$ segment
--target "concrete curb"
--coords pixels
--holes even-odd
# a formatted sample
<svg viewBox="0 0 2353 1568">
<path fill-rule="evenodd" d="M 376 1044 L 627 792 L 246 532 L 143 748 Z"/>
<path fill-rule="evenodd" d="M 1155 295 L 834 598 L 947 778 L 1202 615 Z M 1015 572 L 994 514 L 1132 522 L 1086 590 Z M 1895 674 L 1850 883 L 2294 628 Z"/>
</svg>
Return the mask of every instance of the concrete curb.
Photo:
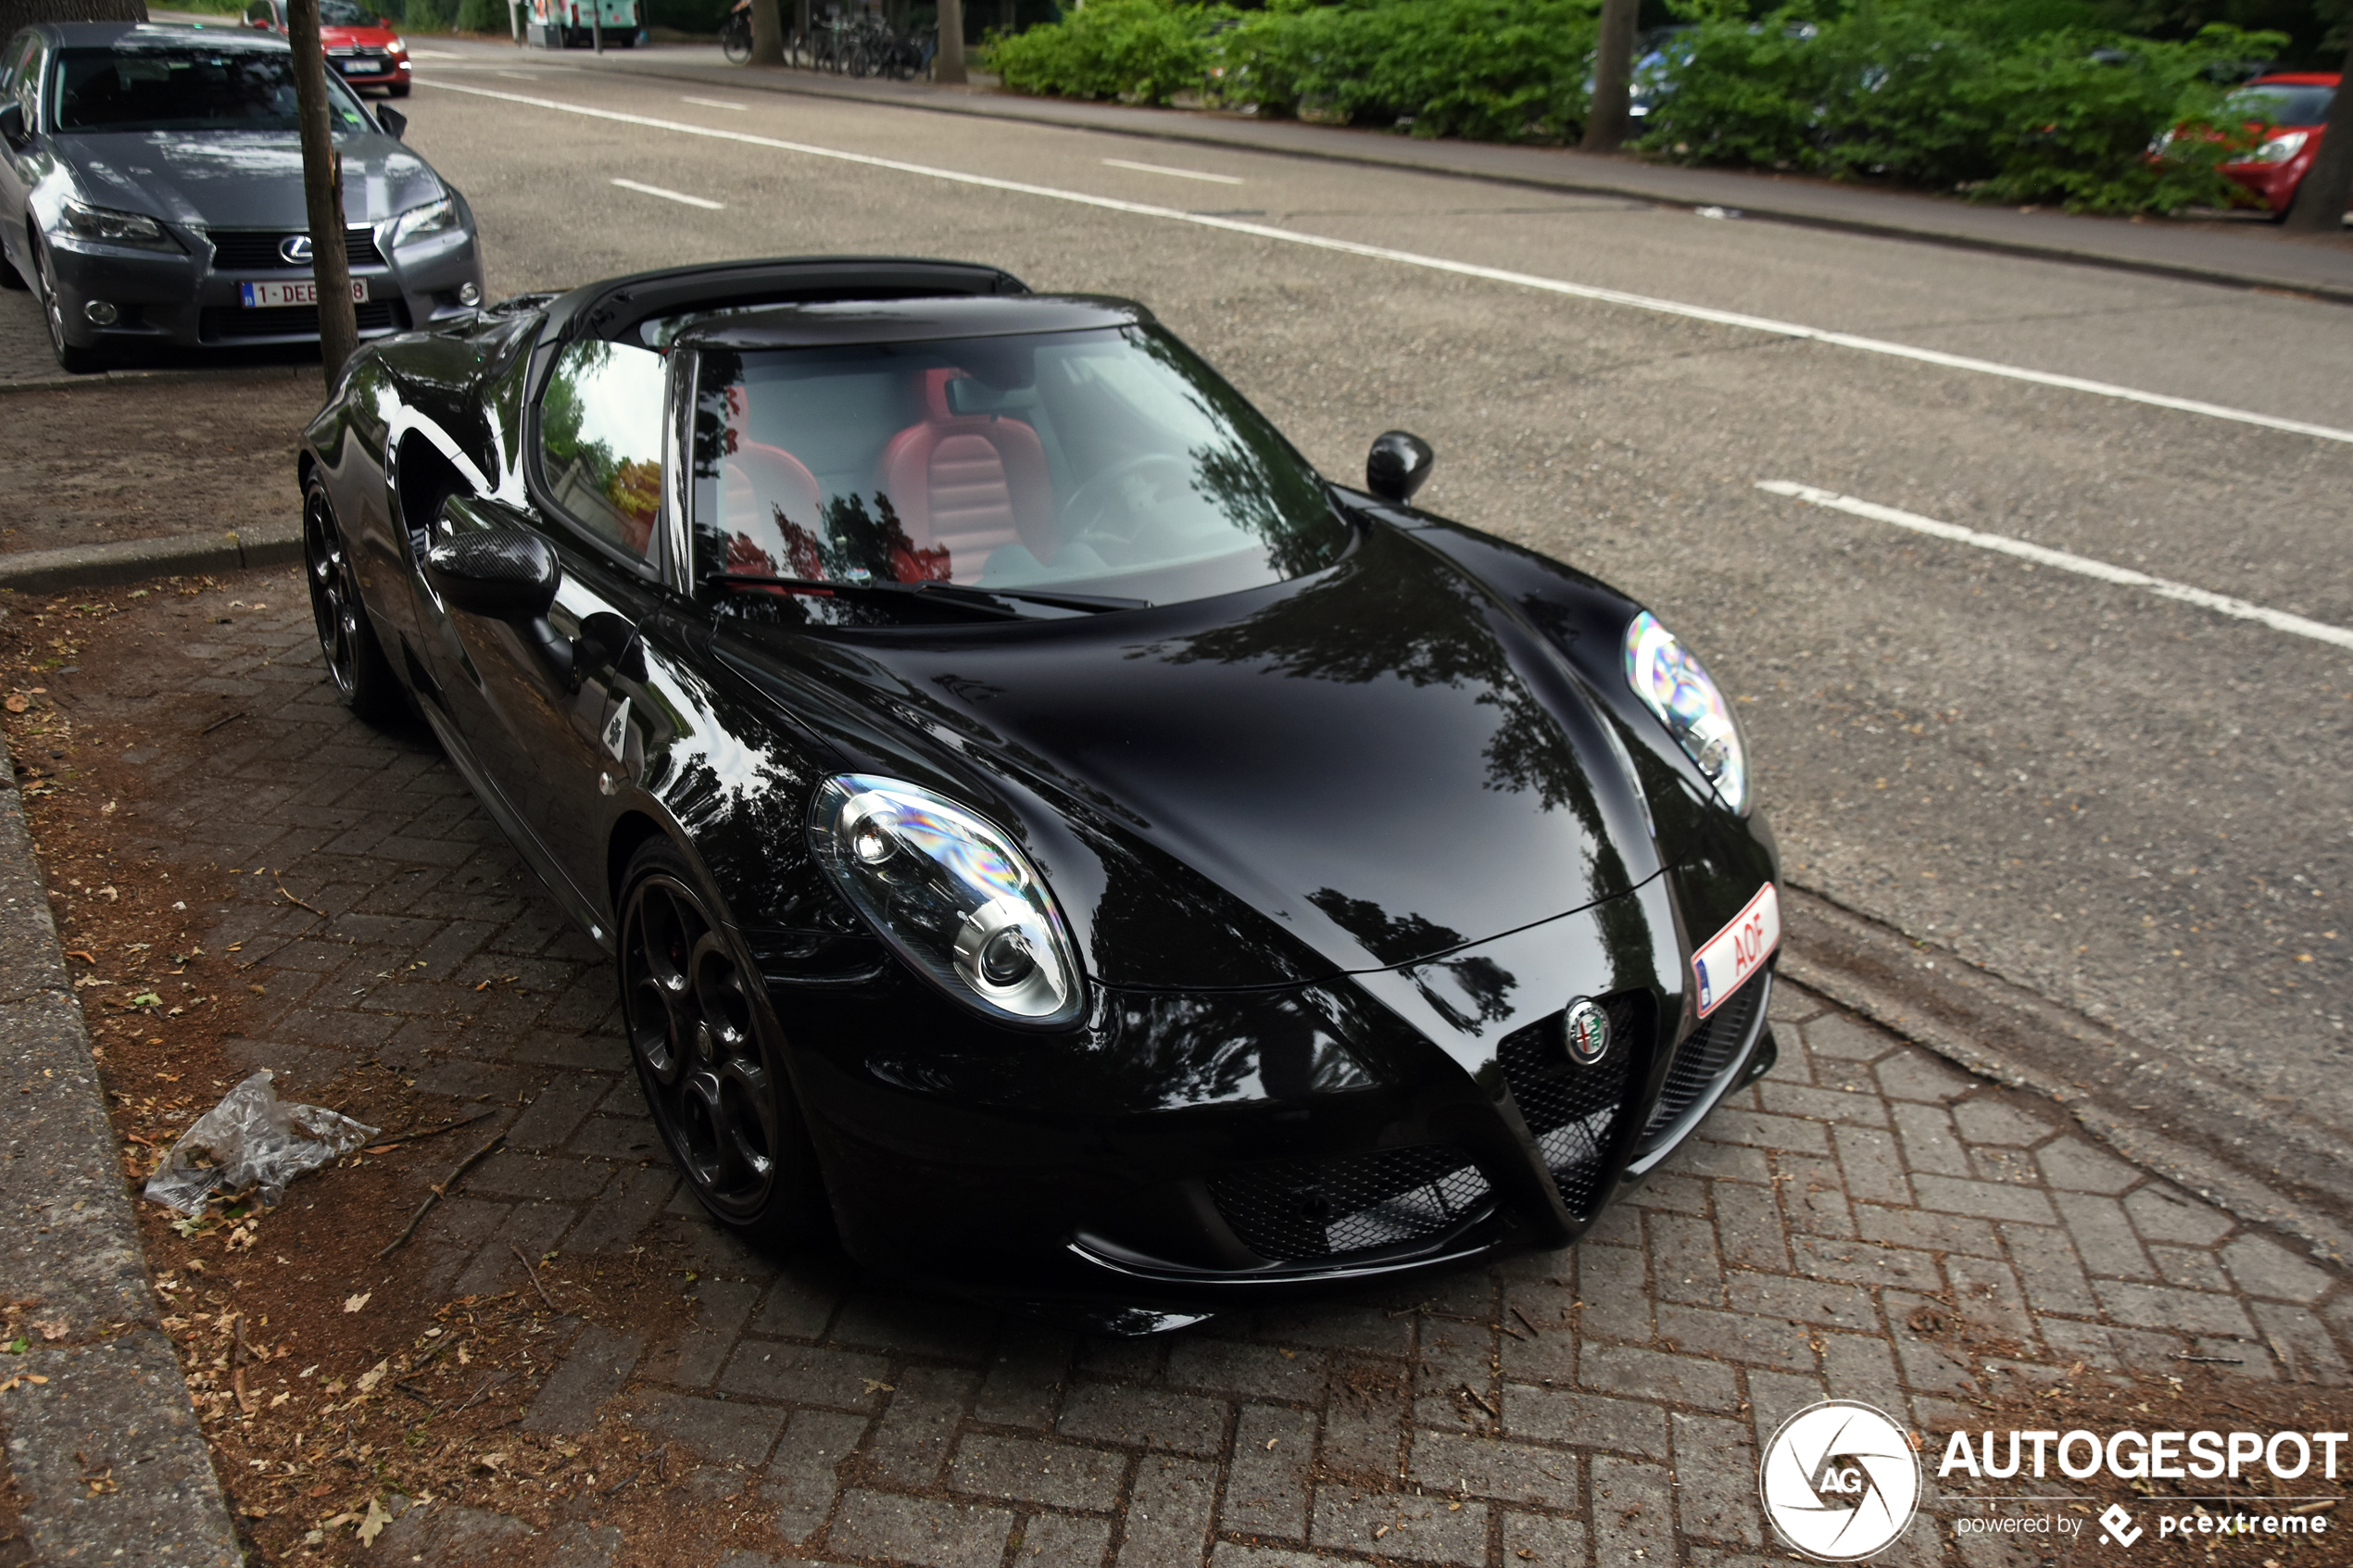
<svg viewBox="0 0 2353 1568">
<path fill-rule="evenodd" d="M 11 1221 L 0 1263 L 11 1295 L 37 1298 L 36 1315 L 59 1334 L 14 1357 L 0 1371 L 28 1378 L 0 1402 L 0 1423 L 34 1562 L 153 1564 L 159 1568 L 233 1568 L 245 1561 L 148 1279 L 89 1040 L 69 979 L 11 769 L 0 784 L 0 1078 L 14 1091 L 0 1144 L 0 1211 Z M 110 1490 L 86 1485 L 96 1474 L 111 1480 Z"/>
<path fill-rule="evenodd" d="M 2353 306 L 2353 285 L 2244 268 L 2225 268 L 2134 256 L 2116 250 L 1993 237 L 1937 223 L 1934 198 L 1894 193 L 1894 199 L 1928 208 L 1926 222 L 1904 222 L 1810 211 L 1775 198 L 1775 182 L 1745 171 L 1708 170 L 1710 174 L 1743 182 L 1736 189 L 1700 194 L 1676 192 L 1658 181 L 1561 176 L 1468 167 L 1465 159 L 1441 156 L 1446 144 L 1407 144 L 1391 153 L 1370 132 L 1340 132 L 1366 142 L 1363 147 L 1323 146 L 1272 134 L 1251 134 L 1260 122 L 1189 110 L 1131 110 L 1136 119 L 1123 122 L 1036 106 L 1062 102 L 993 94 L 970 95 L 862 89 L 815 81 L 770 81 L 745 75 L 729 76 L 727 88 L 836 100 L 1127 136 L 1144 140 L 1233 149 L 1462 179 L 1559 194 L 1630 200 L 1690 211 L 1728 207 L 1741 218 L 2230 287 L 2277 291 Z M 619 74 L 711 87 L 713 70 L 665 70 L 659 65 L 626 63 L 609 68 Z M 1626 159 L 1612 159 L 1630 176 L 1650 167 Z M 1264 122 L 1271 130 L 1292 122 Z"/>
<path fill-rule="evenodd" d="M 233 571 L 297 562 L 303 553 L 300 523 L 283 522 L 214 535 L 182 535 L 0 555 L 0 589 L 43 592 L 120 583 L 171 575 Z"/>
<path fill-rule="evenodd" d="M 150 369 L 129 368 L 81 375 L 61 374 L 18 380 L 0 379 L 0 395 L 23 392 L 82 390 L 94 387 L 296 379 L 306 371 L 315 374 L 317 367 L 297 364 L 282 367 L 225 366 L 211 368 L 160 367 Z"/>
</svg>

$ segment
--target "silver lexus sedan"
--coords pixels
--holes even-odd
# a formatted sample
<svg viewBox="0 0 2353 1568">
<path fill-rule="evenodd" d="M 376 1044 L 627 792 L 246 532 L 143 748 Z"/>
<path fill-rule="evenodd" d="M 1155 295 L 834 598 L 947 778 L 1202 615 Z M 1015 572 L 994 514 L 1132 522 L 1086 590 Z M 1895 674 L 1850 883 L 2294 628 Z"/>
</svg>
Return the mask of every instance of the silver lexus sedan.
<svg viewBox="0 0 2353 1568">
<path fill-rule="evenodd" d="M 36 290 L 59 364 L 79 372 L 158 348 L 209 349 L 316 342 L 318 322 L 290 48 L 284 40 L 244 29 L 118 23 L 42 23 L 15 33 L 0 55 L 0 286 Z M 332 74 L 327 82 L 343 172 L 346 237 L 361 336 L 371 337 L 467 317 L 483 297 L 474 219 L 463 197 L 397 138 L 406 121 L 388 107 L 375 117 Z"/>
</svg>

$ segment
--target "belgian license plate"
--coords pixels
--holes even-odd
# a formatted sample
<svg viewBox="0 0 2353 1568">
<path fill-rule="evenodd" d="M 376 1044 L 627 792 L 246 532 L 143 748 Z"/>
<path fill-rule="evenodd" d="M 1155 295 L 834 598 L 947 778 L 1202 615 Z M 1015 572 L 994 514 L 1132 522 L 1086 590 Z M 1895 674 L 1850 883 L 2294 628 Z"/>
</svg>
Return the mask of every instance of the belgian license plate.
<svg viewBox="0 0 2353 1568">
<path fill-rule="evenodd" d="M 293 306 L 315 306 L 318 302 L 317 283 L 313 279 L 284 282 L 248 282 L 241 284 L 242 304 L 246 307 L 262 308 Z M 355 277 L 350 281 L 354 303 L 366 303 L 370 300 L 369 280 Z"/>
<path fill-rule="evenodd" d="M 340 57 L 334 62 L 339 71 L 345 74 L 372 74 L 380 72 L 384 67 L 382 58 L 366 56 Z"/>
</svg>

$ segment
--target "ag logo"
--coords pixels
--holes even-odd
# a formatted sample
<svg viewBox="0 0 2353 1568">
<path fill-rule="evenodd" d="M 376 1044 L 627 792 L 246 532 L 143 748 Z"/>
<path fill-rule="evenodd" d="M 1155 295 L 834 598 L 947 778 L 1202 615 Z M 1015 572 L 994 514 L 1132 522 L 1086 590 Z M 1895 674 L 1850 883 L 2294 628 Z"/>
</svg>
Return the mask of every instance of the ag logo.
<svg viewBox="0 0 2353 1568">
<path fill-rule="evenodd" d="M 1811 1557 L 1827 1562 L 1853 1562 L 1867 1558 L 1892 1544 L 1908 1526 L 1918 1503 L 1921 1486 L 1918 1461 L 1903 1430 L 1881 1411 L 1855 1401 L 1829 1400 L 1804 1409 L 1784 1422 L 1766 1447 L 1759 1472 L 1760 1497 L 1775 1530 L 1788 1545 Z"/>
</svg>

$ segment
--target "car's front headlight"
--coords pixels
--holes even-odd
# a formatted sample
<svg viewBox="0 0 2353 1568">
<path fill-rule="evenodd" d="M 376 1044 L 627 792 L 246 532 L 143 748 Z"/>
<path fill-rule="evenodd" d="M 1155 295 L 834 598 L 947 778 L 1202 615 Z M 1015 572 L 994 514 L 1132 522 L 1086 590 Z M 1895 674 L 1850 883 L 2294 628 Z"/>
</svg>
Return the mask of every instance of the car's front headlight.
<svg viewBox="0 0 2353 1568">
<path fill-rule="evenodd" d="M 1744 742 L 1728 702 L 1693 654 L 1651 613 L 1643 610 L 1629 625 L 1624 643 L 1625 675 L 1637 696 L 1649 708 L 1735 812 L 1747 814 L 1751 793 Z"/>
<path fill-rule="evenodd" d="M 408 210 L 394 220 L 390 227 L 388 241 L 390 245 L 396 247 L 434 234 L 453 231 L 459 227 L 458 207 L 453 198 L 446 197 L 433 203 Z"/>
<path fill-rule="evenodd" d="M 2262 164 L 2278 164 L 2289 161 L 2301 151 L 2309 138 L 2309 132 L 2291 131 L 2271 135 L 2245 157 L 2243 161 Z"/>
<path fill-rule="evenodd" d="M 91 207 L 69 197 L 62 202 L 59 213 L 60 227 L 74 238 L 99 243 L 151 249 L 174 250 L 179 246 L 156 220 L 144 215 Z"/>
<path fill-rule="evenodd" d="M 960 806 L 917 785 L 881 777 L 849 774 L 825 780 L 813 800 L 809 832 L 815 856 L 854 906 L 900 954 L 957 999 L 994 1021 L 1059 1027 L 1075 1022 L 1084 1010 L 1083 986 L 1070 939 L 1051 893 L 1010 835 Z"/>
</svg>

